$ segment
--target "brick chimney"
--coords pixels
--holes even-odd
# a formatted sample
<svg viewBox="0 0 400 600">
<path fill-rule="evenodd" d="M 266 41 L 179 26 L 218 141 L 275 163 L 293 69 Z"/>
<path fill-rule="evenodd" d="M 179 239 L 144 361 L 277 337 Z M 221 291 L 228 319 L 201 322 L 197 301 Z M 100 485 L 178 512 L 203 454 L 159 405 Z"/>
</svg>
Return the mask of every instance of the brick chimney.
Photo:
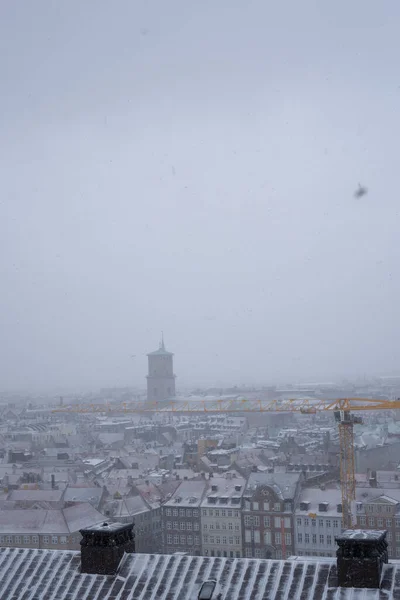
<svg viewBox="0 0 400 600">
<path fill-rule="evenodd" d="M 386 531 L 362 530 L 344 530 L 341 535 L 335 538 L 338 545 L 337 554 L 337 574 L 339 587 L 368 588 L 380 588 L 381 577 L 383 565 L 388 562 L 388 545 L 386 539 Z"/>
<path fill-rule="evenodd" d="M 105 522 L 89 528 L 79 530 L 82 536 L 81 545 L 81 572 L 83 573 L 111 575 L 116 574 L 121 560 L 125 552 L 130 553 L 135 553 L 135 548 L 133 528 L 133 524 L 109 523 Z"/>
</svg>

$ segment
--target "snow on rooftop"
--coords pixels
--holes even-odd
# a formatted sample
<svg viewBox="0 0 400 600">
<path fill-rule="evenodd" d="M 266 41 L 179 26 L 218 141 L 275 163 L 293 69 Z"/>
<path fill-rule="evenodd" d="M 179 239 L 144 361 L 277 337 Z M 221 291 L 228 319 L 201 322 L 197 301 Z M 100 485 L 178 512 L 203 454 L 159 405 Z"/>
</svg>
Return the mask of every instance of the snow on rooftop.
<svg viewBox="0 0 400 600">
<path fill-rule="evenodd" d="M 334 560 L 290 560 L 286 561 L 218 558 L 182 555 L 167 555 L 126 554 L 121 561 L 117 576 L 81 574 L 80 569 L 80 553 L 72 551 L 58 551 L 31 549 L 0 548 L 0 569 L 1 597 L 5 599 L 18 598 L 30 598 L 40 600 L 79 600 L 89 597 L 93 600 L 112 598 L 119 600 L 154 600 L 170 598 L 176 600 L 192 600 L 197 598 L 203 581 L 217 580 L 217 596 L 219 600 L 352 600 L 375 600 L 399 598 L 400 590 L 400 565 L 395 563 L 383 566 L 382 589 L 337 588 L 336 566 Z"/>
<path fill-rule="evenodd" d="M 377 530 L 371 530 L 349 529 L 342 532 L 338 538 L 338 539 L 349 540 L 377 540 L 383 537 L 385 532 Z"/>
</svg>

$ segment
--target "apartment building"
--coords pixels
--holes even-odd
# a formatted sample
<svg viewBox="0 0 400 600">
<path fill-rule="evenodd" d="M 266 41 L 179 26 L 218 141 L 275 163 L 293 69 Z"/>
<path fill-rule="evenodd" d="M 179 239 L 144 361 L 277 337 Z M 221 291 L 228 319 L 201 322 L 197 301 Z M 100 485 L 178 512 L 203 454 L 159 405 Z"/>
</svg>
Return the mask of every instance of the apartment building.
<svg viewBox="0 0 400 600">
<path fill-rule="evenodd" d="M 62 510 L 56 509 L 51 510 L 33 509 L 18 510 L 10 509 L 0 511 L 0 547 L 40 548 L 51 549 L 80 550 L 80 542 L 81 538 L 80 529 L 94 525 L 104 521 L 104 516 L 87 503 L 67 508 Z"/>
<path fill-rule="evenodd" d="M 244 557 L 267 558 L 285 558 L 293 555 L 295 550 L 294 541 L 294 522 L 295 508 L 300 491 L 302 477 L 301 473 L 291 473 L 278 472 L 274 473 L 252 473 L 249 477 L 243 497 L 242 508 L 242 525 L 244 533 Z"/>
<path fill-rule="evenodd" d="M 177 552 L 185 552 L 192 555 L 201 555 L 202 548 L 201 541 L 200 524 L 201 526 L 200 509 L 209 482 L 205 480 L 195 481 L 191 480 L 182 482 L 169 499 L 162 507 L 163 541 L 163 553 L 170 554 Z"/>
<path fill-rule="evenodd" d="M 323 556 L 332 557 L 336 555 L 336 548 L 335 537 L 341 533 L 342 527 L 342 506 L 341 491 L 337 489 L 322 490 L 318 488 L 311 488 L 301 490 L 295 512 L 294 534 L 295 548 L 296 555 L 301 556 Z"/>
<path fill-rule="evenodd" d="M 378 530 L 383 529 L 387 531 L 388 553 L 390 558 L 400 558 L 400 490 L 393 489 L 387 490 L 373 488 L 367 489 L 358 488 L 356 491 L 356 509 L 357 527 L 361 529 L 374 529 Z"/>
<path fill-rule="evenodd" d="M 209 487 L 201 506 L 201 520 L 202 554 L 207 556 L 242 557 L 242 532 L 241 503 L 246 483 L 245 479 L 235 476 L 230 472 L 224 476 L 211 478 Z"/>
</svg>

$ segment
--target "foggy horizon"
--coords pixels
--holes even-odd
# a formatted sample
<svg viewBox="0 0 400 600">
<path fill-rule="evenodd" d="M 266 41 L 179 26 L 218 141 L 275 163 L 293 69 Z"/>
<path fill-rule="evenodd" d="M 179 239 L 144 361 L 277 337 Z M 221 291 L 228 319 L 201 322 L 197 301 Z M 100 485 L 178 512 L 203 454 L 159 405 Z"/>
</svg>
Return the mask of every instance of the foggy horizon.
<svg viewBox="0 0 400 600">
<path fill-rule="evenodd" d="M 173 352 L 177 386 L 257 385 L 287 382 L 327 381 L 398 374 L 400 321 L 397 317 L 399 247 L 396 155 L 398 151 L 400 83 L 397 73 L 400 5 L 391 0 L 378 4 L 371 0 L 322 6 L 313 1 L 284 5 L 262 2 L 172 0 L 154 3 L 97 0 L 84 3 L 4 2 L 0 13 L 1 139 L 0 263 L 2 291 L 0 298 L 1 325 L 0 390 L 93 390 L 115 386 L 145 386 L 148 352 L 157 349 L 162 329 L 167 349 Z M 361 199 L 353 196 L 360 183 L 369 191 Z"/>
</svg>

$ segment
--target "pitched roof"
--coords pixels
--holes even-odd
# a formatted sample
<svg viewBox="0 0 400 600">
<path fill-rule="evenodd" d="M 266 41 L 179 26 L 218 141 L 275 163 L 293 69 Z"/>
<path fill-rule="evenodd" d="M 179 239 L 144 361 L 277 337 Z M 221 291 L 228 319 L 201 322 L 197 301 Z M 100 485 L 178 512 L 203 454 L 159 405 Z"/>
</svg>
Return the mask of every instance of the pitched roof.
<svg viewBox="0 0 400 600">
<path fill-rule="evenodd" d="M 336 587 L 336 566 L 333 560 L 298 560 L 278 561 L 200 557 L 181 555 L 167 555 L 130 554 L 123 557 L 116 577 L 101 575 L 80 574 L 80 552 L 9 548 L 0 548 L 0 593 L 2 598 L 14 599 L 78 600 L 89 597 L 93 600 L 112 598 L 119 600 L 154 600 L 160 598 L 169 598 L 176 600 L 192 600 L 198 596 L 199 589 L 205 580 L 213 579 L 218 582 L 213 596 L 222 600 L 287 600 L 300 598 L 304 600 L 378 600 L 382 598 L 398 598 L 400 593 L 400 563 L 384 565 L 381 589 L 371 590 Z"/>
</svg>

